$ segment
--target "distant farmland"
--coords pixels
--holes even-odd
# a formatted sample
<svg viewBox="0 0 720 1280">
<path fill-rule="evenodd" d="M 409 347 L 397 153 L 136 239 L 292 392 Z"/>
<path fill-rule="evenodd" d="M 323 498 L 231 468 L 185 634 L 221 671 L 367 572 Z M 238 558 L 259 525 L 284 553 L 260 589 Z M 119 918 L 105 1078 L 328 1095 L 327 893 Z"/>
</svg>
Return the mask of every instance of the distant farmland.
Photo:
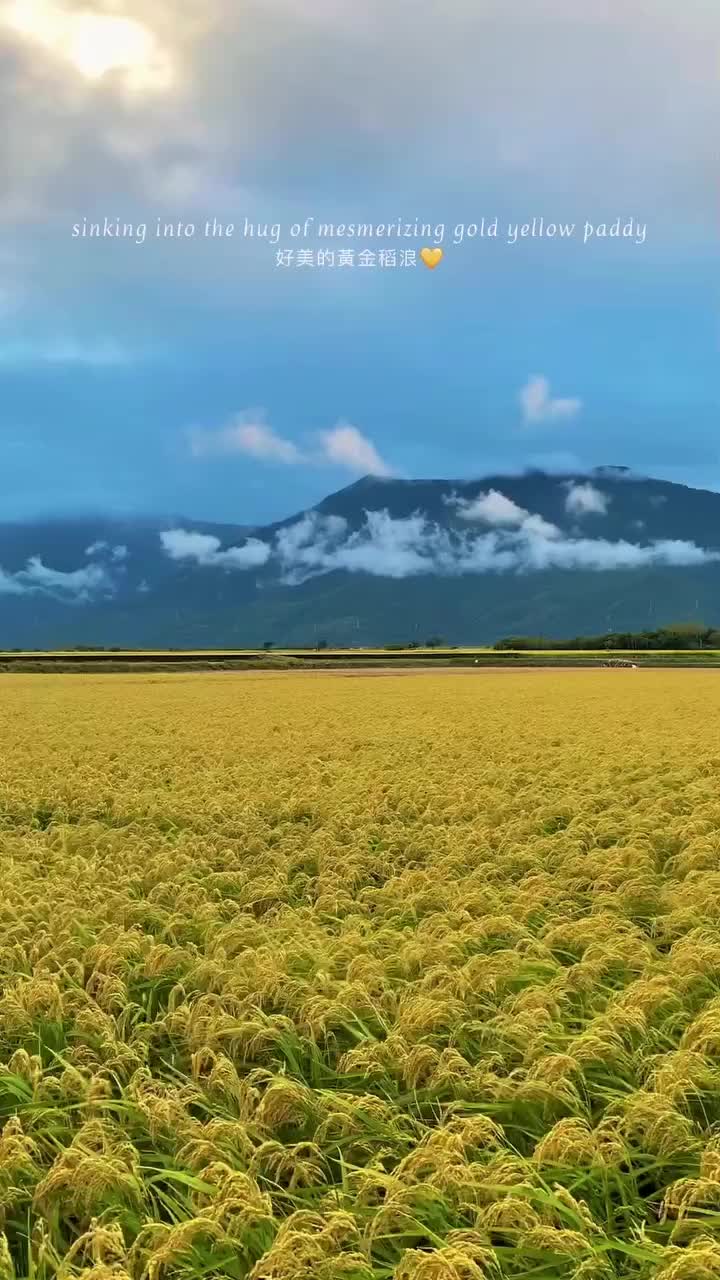
<svg viewBox="0 0 720 1280">
<path fill-rule="evenodd" d="M 504 667 L 593 667 L 629 662 L 644 667 L 720 667 L 720 649 L 597 650 L 507 649 L 444 647 L 403 649 L 394 647 L 385 649 L 275 649 L 122 650 L 0 651 L 0 672 L 10 670 L 68 670 L 194 669 L 293 668 L 305 666 L 316 668 L 377 666 Z"/>
</svg>

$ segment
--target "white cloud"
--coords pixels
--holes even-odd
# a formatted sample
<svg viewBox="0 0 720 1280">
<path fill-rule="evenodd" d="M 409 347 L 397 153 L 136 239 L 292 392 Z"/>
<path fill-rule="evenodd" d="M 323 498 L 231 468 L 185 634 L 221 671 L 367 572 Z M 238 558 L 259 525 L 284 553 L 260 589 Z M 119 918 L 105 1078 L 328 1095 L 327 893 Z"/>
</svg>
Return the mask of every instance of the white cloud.
<svg viewBox="0 0 720 1280">
<path fill-rule="evenodd" d="M 239 414 L 228 426 L 215 430 L 192 429 L 189 434 L 191 451 L 196 456 L 216 456 L 241 454 L 261 460 L 293 466 L 323 467 L 328 465 L 337 466 L 355 473 L 387 477 L 394 473 L 378 452 L 373 443 L 351 424 L 340 422 L 333 429 L 315 433 L 316 446 L 301 448 L 292 441 L 278 434 L 265 422 L 261 410 Z"/>
<path fill-rule="evenodd" d="M 86 602 L 99 595 L 112 595 L 115 589 L 113 581 L 101 566 L 92 564 L 70 571 L 60 571 L 45 565 L 40 557 L 35 556 L 29 559 L 24 569 L 10 575 L 0 567 L 0 594 L 26 595 L 31 594 L 43 594 L 68 602 Z"/>
<path fill-rule="evenodd" d="M 112 547 L 104 540 L 97 540 L 88 546 L 85 550 L 85 555 L 89 558 L 107 556 L 116 563 L 121 563 L 129 557 L 129 551 L 126 545 L 117 545 Z"/>
<path fill-rule="evenodd" d="M 545 538 L 560 537 L 560 529 L 539 515 L 530 513 L 498 490 L 491 489 L 487 493 L 479 494 L 475 499 L 467 500 L 457 497 L 449 499 L 449 505 L 454 505 L 460 518 L 466 521 L 480 522 L 497 527 L 516 527 L 529 535 Z"/>
<path fill-rule="evenodd" d="M 349 470 L 363 475 L 367 474 L 382 477 L 388 477 L 395 473 L 380 456 L 374 445 L 355 427 L 349 424 L 339 423 L 336 427 L 329 431 L 320 434 L 323 457 L 327 462 L 344 467 Z"/>
<path fill-rule="evenodd" d="M 9 574 L 0 567 L 0 595 L 21 595 L 26 593 L 27 589 L 18 579 L 15 575 Z"/>
<path fill-rule="evenodd" d="M 59 571 L 45 565 L 40 557 L 33 557 L 28 561 L 26 569 L 16 576 L 31 586 L 37 586 L 41 589 L 65 591 L 77 596 L 83 596 L 109 587 L 109 581 L 105 572 L 100 566 L 90 565 L 71 571 Z"/>
<path fill-rule="evenodd" d="M 316 573 L 344 570 L 394 578 L 404 578 L 415 574 L 441 571 L 441 566 L 452 570 L 452 549 L 449 533 L 427 523 L 421 514 L 394 521 L 386 511 L 367 511 L 363 528 L 348 533 L 347 521 L 337 516 L 324 517 L 315 512 L 307 513 L 300 521 L 282 530 L 276 535 L 276 551 L 286 580 L 297 582 Z"/>
<path fill-rule="evenodd" d="M 231 547 L 221 551 L 221 540 L 212 535 L 177 528 L 160 533 L 160 540 L 164 550 L 170 559 L 181 562 L 190 561 L 204 567 L 221 567 L 233 569 L 249 569 L 265 564 L 270 556 L 270 547 L 259 539 L 249 538 L 242 547 Z"/>
<path fill-rule="evenodd" d="M 253 415 L 241 414 L 227 426 L 215 431 L 193 430 L 190 434 L 192 451 L 195 456 L 244 454 L 258 459 L 292 465 L 298 465 L 304 461 L 303 456 L 294 443 L 277 435 L 272 428 L 262 422 L 259 415 L 256 421 Z"/>
<path fill-rule="evenodd" d="M 520 527 L 520 533 L 528 537 L 546 540 L 547 539 L 556 539 L 562 537 L 560 529 L 537 514 L 530 514 L 523 521 Z"/>
<path fill-rule="evenodd" d="M 533 570 L 550 568 L 599 570 L 632 569 L 655 565 L 682 567 L 720 560 L 720 553 L 706 550 L 693 543 L 679 540 L 662 540 L 645 546 L 621 541 L 614 542 L 603 539 L 564 539 L 553 543 L 532 542 L 524 551 L 522 568 Z"/>
<path fill-rule="evenodd" d="M 338 515 L 322 516 L 313 510 L 307 513 L 297 521 L 280 529 L 277 533 L 275 539 L 274 551 L 284 568 L 294 570 L 298 568 L 316 569 L 324 564 L 326 556 L 339 546 L 348 529 L 347 521 Z"/>
<path fill-rule="evenodd" d="M 511 499 L 497 490 L 492 489 L 472 499 L 450 498 L 450 504 L 455 506 L 458 516 L 465 521 L 481 521 L 490 525 L 510 526 L 522 524 L 528 513 Z"/>
<path fill-rule="evenodd" d="M 521 522 L 513 527 L 497 526 L 484 534 L 455 533 L 432 522 L 420 513 L 396 520 L 386 511 L 366 511 L 362 528 L 348 532 L 347 522 L 338 517 L 325 517 L 313 512 L 277 533 L 273 551 L 285 581 L 296 584 L 312 576 L 342 570 L 398 579 L 425 574 L 456 575 L 467 573 L 507 572 L 528 573 L 551 569 L 595 571 L 638 568 L 652 565 L 691 566 L 720 560 L 720 552 L 706 550 L 690 542 L 666 540 L 644 545 L 609 540 L 567 537 L 537 514 L 525 513 Z"/>
<path fill-rule="evenodd" d="M 269 427 L 256 424 L 235 427 L 235 437 L 238 450 L 260 459 L 277 461 L 289 464 L 296 464 L 302 461 L 302 454 L 291 441 L 282 439 Z"/>
<path fill-rule="evenodd" d="M 643 545 L 624 541 L 569 537 L 537 514 L 523 512 L 520 522 L 496 524 L 485 532 L 451 530 L 432 522 L 421 512 L 395 520 L 387 510 L 365 511 L 363 525 L 353 530 L 343 517 L 312 512 L 278 530 L 271 544 L 251 537 L 242 545 L 223 549 L 217 536 L 180 528 L 170 529 L 159 534 L 164 553 L 176 563 L 229 570 L 249 570 L 272 564 L 285 582 L 296 585 L 311 577 L 338 571 L 400 579 L 427 574 L 454 576 L 471 573 L 529 573 L 547 570 L 630 570 L 653 565 L 684 567 L 720 561 L 720 553 L 680 540 L 662 540 Z M 116 584 L 104 566 L 94 562 L 69 572 L 50 568 L 36 555 L 22 569 L 12 574 L 0 568 L 0 595 L 44 594 L 66 603 L 81 603 L 115 594 Z M 144 581 L 137 590 L 144 592 L 150 589 Z"/>
<path fill-rule="evenodd" d="M 579 516 L 594 514 L 601 515 L 607 514 L 610 498 L 590 483 L 578 483 L 570 482 L 567 486 L 567 492 L 565 506 L 568 513 Z"/>
<path fill-rule="evenodd" d="M 546 377 L 539 375 L 531 378 L 519 394 L 525 424 L 569 419 L 577 415 L 582 407 L 582 401 L 577 398 L 553 398 L 550 393 L 550 383 Z"/>
<path fill-rule="evenodd" d="M 217 553 L 214 562 L 219 563 L 229 568 L 246 569 L 258 567 L 266 563 L 270 556 L 270 546 L 259 539 L 249 538 L 242 547 L 232 547 Z"/>
<path fill-rule="evenodd" d="M 160 532 L 160 539 L 164 550 L 169 557 L 174 560 L 182 560 L 189 559 L 201 563 L 207 562 L 221 545 L 219 539 L 213 536 L 179 529 Z"/>
</svg>

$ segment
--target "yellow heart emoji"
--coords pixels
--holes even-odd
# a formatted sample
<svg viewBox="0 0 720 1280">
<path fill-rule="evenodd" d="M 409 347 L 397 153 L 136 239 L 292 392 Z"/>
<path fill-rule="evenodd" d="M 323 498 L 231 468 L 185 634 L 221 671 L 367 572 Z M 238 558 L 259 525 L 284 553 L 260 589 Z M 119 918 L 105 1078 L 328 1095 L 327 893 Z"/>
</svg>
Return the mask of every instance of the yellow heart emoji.
<svg viewBox="0 0 720 1280">
<path fill-rule="evenodd" d="M 420 251 L 420 256 L 422 260 L 429 269 L 434 269 L 440 262 L 444 256 L 442 248 L 437 247 L 433 248 L 425 247 Z"/>
</svg>

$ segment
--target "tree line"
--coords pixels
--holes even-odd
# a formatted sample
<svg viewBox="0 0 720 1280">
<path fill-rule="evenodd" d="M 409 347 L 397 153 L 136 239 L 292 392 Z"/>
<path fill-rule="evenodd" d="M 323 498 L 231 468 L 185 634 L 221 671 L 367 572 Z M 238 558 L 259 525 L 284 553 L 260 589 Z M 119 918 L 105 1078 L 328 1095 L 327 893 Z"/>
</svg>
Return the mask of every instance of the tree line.
<svg viewBox="0 0 720 1280">
<path fill-rule="evenodd" d="M 691 650 L 720 648 L 720 628 L 697 622 L 687 622 L 667 625 L 657 629 L 638 632 L 609 632 L 593 636 L 577 636 L 570 639 L 552 639 L 542 636 L 512 636 L 501 639 L 493 646 L 495 650 L 628 650 Z"/>
</svg>

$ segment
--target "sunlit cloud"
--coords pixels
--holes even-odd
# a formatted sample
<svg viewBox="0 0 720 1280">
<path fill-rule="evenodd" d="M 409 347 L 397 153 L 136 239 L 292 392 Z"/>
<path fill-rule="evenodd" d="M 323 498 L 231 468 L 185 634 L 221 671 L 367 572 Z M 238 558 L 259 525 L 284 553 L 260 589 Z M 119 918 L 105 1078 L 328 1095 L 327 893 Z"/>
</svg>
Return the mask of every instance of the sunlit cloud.
<svg viewBox="0 0 720 1280">
<path fill-rule="evenodd" d="M 331 465 L 362 475 L 389 477 L 395 473 L 380 455 L 375 445 L 354 426 L 342 421 L 332 429 L 315 433 L 315 443 L 310 443 L 307 448 L 299 447 L 295 442 L 280 435 L 263 420 L 262 410 L 253 410 L 238 415 L 226 426 L 216 430 L 192 429 L 188 434 L 191 451 L 194 457 L 244 455 L 263 461 L 292 466 L 320 467 Z"/>
<path fill-rule="evenodd" d="M 126 88 L 137 92 L 152 92 L 167 89 L 174 79 L 171 58 L 160 46 L 152 31 L 143 23 L 133 18 L 69 8 L 55 0 L 9 0 L 0 11 L 0 20 L 18 35 L 35 43 L 70 66 L 88 81 L 99 81 L 109 73 L 119 74 Z"/>
</svg>

